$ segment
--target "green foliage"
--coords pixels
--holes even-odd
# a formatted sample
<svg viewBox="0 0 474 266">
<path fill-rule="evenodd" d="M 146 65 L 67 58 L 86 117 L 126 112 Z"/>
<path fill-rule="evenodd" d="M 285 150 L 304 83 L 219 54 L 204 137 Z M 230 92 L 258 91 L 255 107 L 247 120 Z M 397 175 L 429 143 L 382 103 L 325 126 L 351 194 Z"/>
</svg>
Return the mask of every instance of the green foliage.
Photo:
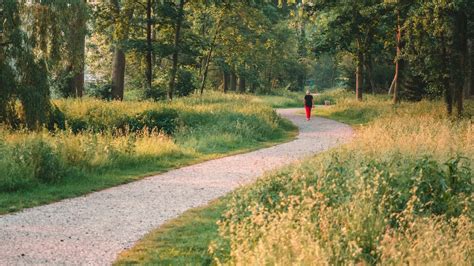
<svg viewBox="0 0 474 266">
<path fill-rule="evenodd" d="M 0 130 L 0 203 L 0 213 L 54 201 L 62 198 L 73 197 L 96 190 L 135 180 L 141 176 L 241 151 L 250 150 L 289 138 L 295 128 L 280 119 L 269 106 L 251 103 L 253 97 L 232 95 L 213 94 L 203 97 L 191 97 L 171 102 L 132 102 L 102 101 L 91 99 L 74 100 L 70 99 L 56 100 L 52 118 L 54 131 L 40 131 L 36 132 Z M 66 124 L 66 129 L 62 131 L 62 123 Z"/>
<path fill-rule="evenodd" d="M 471 243 L 472 220 L 470 212 L 472 208 L 472 160 L 474 153 L 469 120 L 450 122 L 442 111 L 443 105 L 439 102 L 404 103 L 394 109 L 384 97 L 371 97 L 365 102 L 355 101 L 353 95 L 342 90 L 335 90 L 328 93 L 338 104 L 324 109 L 328 114 L 339 113 L 341 121 L 355 121 L 352 112 L 360 113 L 359 122 L 370 123 L 358 129 L 353 142 L 259 178 L 256 183 L 240 189 L 215 204 L 186 213 L 148 235 L 133 248 L 119 255 L 118 264 L 135 263 L 185 263 L 182 256 L 189 256 L 193 264 L 208 263 L 210 251 L 214 263 L 251 265 L 277 262 L 287 265 L 306 262 L 310 265 L 316 261 L 331 264 L 385 264 L 410 261 L 428 264 L 441 261 L 446 263 L 467 264 L 472 260 Z M 199 232 L 199 238 L 210 245 L 207 253 L 202 248 L 202 242 L 196 243 L 181 240 L 183 235 L 191 237 L 194 230 Z M 195 220 L 214 221 L 219 218 L 220 235 L 216 236 L 216 230 Z M 193 255 L 200 251 L 202 255 L 199 260 Z M 446 143 L 446 138 L 454 141 Z M 373 110 L 373 114 L 364 111 Z"/>
<path fill-rule="evenodd" d="M 90 83 L 86 89 L 86 92 L 89 96 L 105 100 L 111 100 L 112 98 L 112 88 L 111 84 L 105 83 Z"/>
<path fill-rule="evenodd" d="M 392 260 L 401 261 L 408 260 L 428 263 L 436 261 L 466 263 L 473 259 L 469 246 L 472 242 L 468 232 L 472 229 L 472 156 L 474 152 L 470 143 L 472 138 L 468 119 L 452 122 L 439 112 L 443 108 L 441 103 L 419 103 L 402 105 L 398 108 L 389 108 L 388 102 L 372 99 L 364 104 L 341 96 L 331 112 L 338 112 L 342 121 L 353 120 L 352 112 L 360 112 L 360 120 L 372 121 L 366 126 L 359 128 L 353 142 L 345 146 L 317 156 L 257 180 L 256 184 L 240 189 L 234 194 L 220 223 L 220 237 L 209 246 L 215 253 L 215 260 L 224 263 L 248 264 L 281 261 L 290 264 L 294 262 L 322 260 L 330 264 L 363 263 L 383 264 Z M 376 114 L 367 114 L 365 110 L 375 110 Z M 453 139 L 452 143 L 446 144 L 445 139 Z M 435 242 L 437 238 L 447 239 L 442 242 Z M 450 250 L 438 258 L 444 250 Z"/>
<path fill-rule="evenodd" d="M 456 102 L 462 96 L 464 81 L 467 75 L 467 66 L 466 62 L 468 54 L 467 49 L 468 36 L 473 36 L 472 29 L 469 29 L 468 22 L 474 15 L 474 10 L 469 1 L 441 2 L 421 2 L 416 8 L 412 8 L 411 12 L 404 25 L 406 29 L 404 56 L 409 62 L 416 75 L 420 77 L 427 85 L 427 89 L 431 94 L 438 95 L 445 95 L 448 113 L 451 113 L 453 98 L 457 97 Z M 458 111 L 458 115 L 462 113 L 462 108 Z"/>
<path fill-rule="evenodd" d="M 152 130 L 156 130 L 161 131 L 169 135 L 175 132 L 175 131 L 180 124 L 180 119 L 178 113 L 175 109 L 163 109 L 161 110 L 147 110 L 139 114 L 133 119 L 131 123 L 126 123 L 124 127 L 122 124 L 122 127 L 129 128 L 133 131 L 140 131 L 145 129 Z"/>
<path fill-rule="evenodd" d="M 218 236 L 216 223 L 221 217 L 222 212 L 225 210 L 225 199 L 210 203 L 209 206 L 193 209 L 186 212 L 177 219 L 167 223 L 148 235 L 135 247 L 120 254 L 114 264 L 115 265 L 146 264 L 187 265 L 208 265 L 212 264 L 212 256 L 208 250 L 208 244 Z"/>
<path fill-rule="evenodd" d="M 144 92 L 144 98 L 147 99 L 151 99 L 156 101 L 165 99 L 167 95 L 167 91 L 166 87 L 164 87 L 158 86 L 160 87 L 156 87 L 146 88 Z"/>
<path fill-rule="evenodd" d="M 178 96 L 187 96 L 193 93 L 197 88 L 195 84 L 196 84 L 195 77 L 194 77 L 192 72 L 188 71 L 189 70 L 180 69 L 177 74 L 177 79 L 175 87 L 175 91 Z"/>
</svg>

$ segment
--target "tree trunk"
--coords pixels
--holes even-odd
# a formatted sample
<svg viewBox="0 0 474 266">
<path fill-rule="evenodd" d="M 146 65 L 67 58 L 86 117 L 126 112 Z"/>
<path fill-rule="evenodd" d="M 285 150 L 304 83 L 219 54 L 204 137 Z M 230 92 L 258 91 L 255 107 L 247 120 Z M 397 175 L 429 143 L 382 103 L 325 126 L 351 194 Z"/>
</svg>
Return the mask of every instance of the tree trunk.
<svg viewBox="0 0 474 266">
<path fill-rule="evenodd" d="M 466 14 L 462 11 L 458 11 L 456 18 L 456 24 L 458 41 L 459 53 L 459 67 L 460 75 L 456 79 L 455 97 L 456 103 L 457 116 L 461 117 L 463 113 L 463 93 L 464 87 L 466 83 L 467 77 L 467 68 L 466 66 L 468 54 L 468 50 L 467 46 L 468 44 L 467 39 L 467 18 Z"/>
<path fill-rule="evenodd" d="M 469 70 L 467 81 L 467 86 L 466 93 L 467 97 L 471 97 L 474 96 L 474 42 L 472 39 L 468 41 L 468 58 L 469 62 L 468 67 L 468 72 Z"/>
<path fill-rule="evenodd" d="M 274 49 L 272 48 L 271 47 L 270 60 L 268 75 L 268 87 L 269 85 L 270 89 L 273 89 L 273 83 L 272 85 L 273 75 L 274 57 Z"/>
<path fill-rule="evenodd" d="M 175 88 L 175 83 L 178 66 L 179 46 L 180 38 L 180 34 L 184 13 L 183 15 L 185 0 L 180 0 L 178 10 L 178 16 L 175 27 L 174 48 L 173 56 L 172 57 L 172 61 L 173 63 L 170 77 L 168 93 L 168 100 L 172 100 Z"/>
<path fill-rule="evenodd" d="M 234 71 L 231 71 L 230 78 L 230 90 L 235 92 L 237 89 L 237 77 Z"/>
<path fill-rule="evenodd" d="M 112 66 L 112 86 L 111 95 L 112 99 L 117 100 L 123 100 L 124 92 L 125 69 L 126 63 L 125 57 L 125 53 L 121 46 L 120 42 L 126 40 L 128 37 L 129 31 L 129 27 L 124 25 L 114 25 L 120 27 L 119 33 L 120 37 L 115 41 L 114 48 L 114 52 Z M 134 10 L 132 9 L 128 10 L 125 14 L 122 14 L 119 0 L 110 0 L 110 3 L 114 9 L 114 16 L 118 18 L 119 17 L 124 16 L 128 19 L 132 19 Z"/>
<path fill-rule="evenodd" d="M 399 91 L 400 87 L 399 76 L 399 72 L 401 51 L 401 36 L 400 15 L 400 11 L 401 10 L 397 9 L 397 21 L 396 42 L 396 50 L 395 69 L 395 73 L 393 85 L 393 103 L 395 104 L 399 103 Z"/>
<path fill-rule="evenodd" d="M 373 77 L 372 68 L 372 61 L 371 56 L 368 56 L 368 57 L 365 63 L 365 66 L 369 81 L 371 89 L 372 94 L 374 95 L 375 93 L 375 82 Z"/>
<path fill-rule="evenodd" d="M 449 69 L 447 65 L 448 56 L 447 51 L 447 47 L 446 49 L 447 44 L 445 40 L 444 35 L 445 34 L 441 33 L 441 54 L 442 58 L 441 62 L 442 62 L 440 67 L 443 71 L 444 75 L 443 74 L 442 84 L 445 90 L 444 95 L 447 113 L 449 115 L 453 114 L 452 113 L 453 101 L 453 92 L 450 80 L 449 79 Z"/>
<path fill-rule="evenodd" d="M 362 100 L 362 72 L 363 64 L 362 62 L 363 60 L 361 55 L 358 56 L 356 71 L 356 99 L 360 101 Z"/>
<path fill-rule="evenodd" d="M 152 49 L 153 51 L 152 42 L 152 23 L 151 16 L 152 6 L 152 2 L 151 0 L 147 0 L 147 5 L 146 9 L 147 15 L 147 43 L 146 64 L 146 84 L 147 88 L 152 88 L 153 69 L 152 60 L 153 56 Z"/>
<path fill-rule="evenodd" d="M 229 86 L 229 84 L 230 76 L 228 72 L 224 70 L 223 73 L 223 86 L 222 86 L 224 94 L 225 93 L 227 93 Z"/>
<path fill-rule="evenodd" d="M 74 78 L 75 96 L 80 98 L 83 96 L 84 88 L 84 70 L 83 65 L 79 73 L 76 74 Z"/>
<path fill-rule="evenodd" d="M 124 90 L 124 85 L 125 65 L 126 63 L 125 58 L 125 54 L 121 48 L 117 45 L 116 46 L 114 50 L 113 62 L 112 79 L 112 88 L 111 95 L 112 99 L 117 100 L 123 100 Z"/>
<path fill-rule="evenodd" d="M 246 81 L 244 77 L 239 77 L 239 93 L 244 93 L 246 90 Z"/>
<path fill-rule="evenodd" d="M 205 85 L 208 73 L 208 70 L 209 66 L 212 56 L 213 50 L 215 46 L 217 38 L 219 34 L 220 30 L 221 21 L 219 20 L 217 23 L 216 31 L 213 38 L 208 54 L 206 58 L 205 64 L 204 71 L 201 84 L 200 93 L 202 96 Z"/>
</svg>

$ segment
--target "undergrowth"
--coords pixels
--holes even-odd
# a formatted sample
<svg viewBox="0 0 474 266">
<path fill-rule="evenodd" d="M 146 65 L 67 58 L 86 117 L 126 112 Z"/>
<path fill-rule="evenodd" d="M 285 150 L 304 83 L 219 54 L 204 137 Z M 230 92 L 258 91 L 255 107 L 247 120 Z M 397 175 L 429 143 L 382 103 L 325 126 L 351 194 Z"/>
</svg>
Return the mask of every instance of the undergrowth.
<svg viewBox="0 0 474 266">
<path fill-rule="evenodd" d="M 214 262 L 234 265 L 295 264 L 301 265 L 366 264 L 405 264 L 470 265 L 474 259 L 472 208 L 473 199 L 472 192 L 474 153 L 474 127 L 470 119 L 453 120 L 445 115 L 443 104 L 438 102 L 405 103 L 394 107 L 386 100 L 371 97 L 362 103 L 347 97 L 340 97 L 335 106 L 323 110 L 328 117 L 335 117 L 356 124 L 366 124 L 357 129 L 354 139 L 350 144 L 311 158 L 278 172 L 263 177 L 255 184 L 236 191 L 228 203 L 228 207 L 219 223 L 220 237 L 211 243 L 210 251 L 214 256 Z"/>
<path fill-rule="evenodd" d="M 134 180 L 139 176 L 234 152 L 252 149 L 289 138 L 294 129 L 290 123 L 281 119 L 269 106 L 249 103 L 253 96 L 213 94 L 202 97 L 192 97 L 171 102 L 107 102 L 93 99 L 71 100 L 56 100 L 55 104 L 62 114 L 56 121 L 56 129 L 52 131 L 46 130 L 35 132 L 23 130 L 0 130 L 0 212 L 12 211 L 66 197 L 75 196 L 106 187 Z M 51 196 L 53 188 L 63 191 Z M 112 172 L 119 177 L 110 177 Z"/>
</svg>

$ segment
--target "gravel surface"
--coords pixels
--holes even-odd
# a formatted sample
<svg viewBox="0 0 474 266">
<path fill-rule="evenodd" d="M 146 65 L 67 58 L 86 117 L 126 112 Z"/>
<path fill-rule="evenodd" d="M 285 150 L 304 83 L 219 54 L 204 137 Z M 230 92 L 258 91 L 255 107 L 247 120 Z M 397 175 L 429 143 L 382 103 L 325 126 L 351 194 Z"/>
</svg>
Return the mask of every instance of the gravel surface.
<svg viewBox="0 0 474 266">
<path fill-rule="evenodd" d="M 260 176 L 266 171 L 283 166 L 308 155 L 320 152 L 350 139 L 353 130 L 348 126 L 328 119 L 316 118 L 307 122 L 303 115 L 297 113 L 298 109 L 282 109 L 277 111 L 284 117 L 289 119 L 299 127 L 300 132 L 296 140 L 290 142 L 244 154 L 226 157 L 174 170 L 135 182 L 79 197 L 25 210 L 17 213 L 0 216 L 0 265 L 48 264 L 73 265 L 98 265 L 111 264 L 121 251 L 130 247 L 147 233 L 170 219 L 174 218 L 188 209 L 202 205 L 233 190 L 240 185 L 250 182 Z"/>
</svg>

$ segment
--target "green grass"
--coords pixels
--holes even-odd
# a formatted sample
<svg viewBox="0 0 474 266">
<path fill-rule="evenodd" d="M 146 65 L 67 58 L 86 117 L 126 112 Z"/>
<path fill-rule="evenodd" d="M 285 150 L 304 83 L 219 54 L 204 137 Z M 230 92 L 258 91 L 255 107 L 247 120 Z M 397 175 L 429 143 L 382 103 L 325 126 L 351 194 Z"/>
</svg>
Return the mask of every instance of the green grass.
<svg viewBox="0 0 474 266">
<path fill-rule="evenodd" d="M 206 207 L 193 210 L 153 232 L 136 246 L 119 257 L 118 264 L 130 263 L 172 265 L 186 264 L 199 265 L 210 265 L 211 258 L 234 264 L 292 264 L 297 260 L 302 264 L 318 261 L 331 264 L 384 263 L 404 264 L 410 261 L 416 264 L 429 264 L 436 261 L 462 265 L 472 261 L 472 250 L 465 248 L 473 245 L 468 233 L 472 231 L 472 217 L 465 205 L 472 190 L 472 160 L 474 153 L 468 119 L 453 122 L 445 116 L 443 103 L 437 102 L 403 103 L 395 108 L 386 97 L 370 97 L 364 102 L 354 101 L 351 94 L 335 97 L 336 105 L 317 109 L 319 115 L 359 126 L 357 141 L 343 147 L 318 155 L 303 162 L 262 178 L 256 184 L 248 186 Z M 191 237 L 194 231 L 200 233 L 198 244 L 182 240 L 182 232 Z M 472 116 L 473 102 L 466 102 L 467 117 Z M 221 221 L 219 230 L 214 225 L 219 216 Z M 205 246 L 211 246 L 214 253 L 209 254 Z M 195 223 L 195 219 L 201 221 L 206 219 L 209 223 Z"/>
<path fill-rule="evenodd" d="M 149 234 L 131 249 L 120 254 L 114 265 L 121 265 L 144 264 L 151 265 L 210 265 L 212 262 L 212 256 L 209 252 L 208 247 L 210 242 L 218 237 L 218 227 L 216 223 L 219 220 L 226 207 L 226 199 L 222 198 L 213 202 L 206 206 L 189 210 L 184 213 L 177 218 L 166 223 L 156 230 Z"/>
<path fill-rule="evenodd" d="M 106 102 L 89 99 L 56 101 L 56 105 L 64 112 L 66 121 L 84 121 L 76 124 L 86 128 L 86 131 L 75 133 L 67 130 L 32 132 L 0 130 L 0 214 L 19 210 L 85 194 L 132 181 L 175 168 L 229 155 L 245 152 L 287 141 L 295 137 L 297 130 L 290 122 L 278 117 L 269 106 L 250 104 L 251 96 L 228 95 L 213 94 L 202 98 L 181 99 L 172 103 L 134 102 Z M 173 134 L 168 136 L 157 132 L 149 132 L 146 128 L 137 132 L 123 131 L 114 132 L 112 129 L 126 121 L 134 123 L 136 116 L 157 109 L 156 114 L 162 115 L 161 110 L 170 110 L 163 114 L 177 113 L 178 117 L 163 125 L 170 128 L 176 128 Z M 97 130 L 105 127 L 105 131 Z"/>
</svg>

